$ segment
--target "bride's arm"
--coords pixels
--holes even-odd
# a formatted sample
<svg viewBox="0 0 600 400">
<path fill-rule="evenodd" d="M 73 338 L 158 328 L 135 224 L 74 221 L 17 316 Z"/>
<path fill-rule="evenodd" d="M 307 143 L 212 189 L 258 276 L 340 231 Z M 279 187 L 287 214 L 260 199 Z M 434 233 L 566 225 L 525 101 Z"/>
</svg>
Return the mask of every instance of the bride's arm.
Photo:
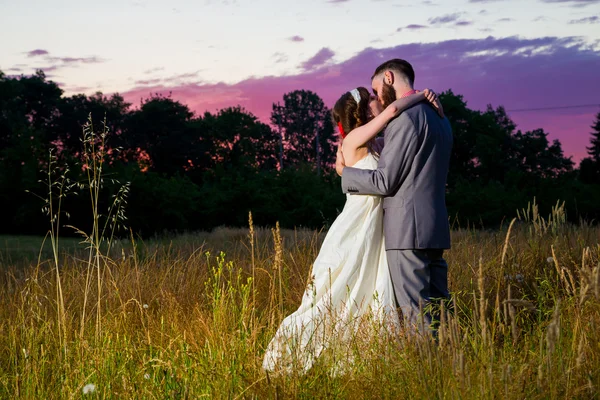
<svg viewBox="0 0 600 400">
<path fill-rule="evenodd" d="M 366 124 L 352 130 L 343 141 L 343 147 L 344 151 L 355 150 L 363 146 L 378 134 L 386 125 L 389 121 L 401 113 L 401 112 L 417 103 L 421 102 L 427 98 L 425 92 L 421 92 L 396 100 L 383 110 L 381 113 Z"/>
</svg>

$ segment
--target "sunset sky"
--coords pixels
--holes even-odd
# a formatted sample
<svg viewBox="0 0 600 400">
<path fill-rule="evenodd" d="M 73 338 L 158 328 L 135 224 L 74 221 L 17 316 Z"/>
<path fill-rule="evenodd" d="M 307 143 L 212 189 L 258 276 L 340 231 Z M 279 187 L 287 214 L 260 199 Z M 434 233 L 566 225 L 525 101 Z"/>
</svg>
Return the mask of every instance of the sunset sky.
<svg viewBox="0 0 600 400">
<path fill-rule="evenodd" d="M 151 93 L 161 92 L 181 101 L 198 113 L 240 104 L 266 122 L 273 102 L 281 100 L 283 94 L 296 89 L 308 89 L 317 92 L 330 107 L 342 93 L 360 85 L 370 87 L 369 78 L 378 64 L 387 59 L 397 57 L 408 59 L 416 69 L 416 88 L 429 87 L 439 92 L 449 88 L 464 96 L 471 108 L 482 109 L 489 103 L 495 106 L 504 105 L 521 130 L 542 128 L 561 141 L 565 152 L 577 161 L 585 155 L 595 114 L 600 110 L 600 0 L 305 0 L 301 1 L 245 0 L 153 1 L 149 0 L 61 1 L 0 0 L 0 69 L 7 75 L 30 74 L 40 68 L 68 94 L 102 92 L 106 94 L 118 92 L 135 105 Z M 586 105 L 593 106 L 534 111 L 517 111 L 524 109 Z"/>
</svg>

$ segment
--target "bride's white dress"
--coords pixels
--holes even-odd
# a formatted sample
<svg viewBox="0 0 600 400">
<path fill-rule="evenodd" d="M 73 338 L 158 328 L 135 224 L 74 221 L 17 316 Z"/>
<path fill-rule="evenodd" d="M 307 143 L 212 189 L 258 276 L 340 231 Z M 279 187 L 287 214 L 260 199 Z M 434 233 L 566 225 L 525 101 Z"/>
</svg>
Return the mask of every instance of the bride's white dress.
<svg viewBox="0 0 600 400">
<path fill-rule="evenodd" d="M 267 348 L 263 361 L 263 368 L 268 371 L 279 370 L 288 370 L 294 367 L 307 370 L 312 366 L 315 360 L 328 345 L 334 341 L 340 342 L 352 335 L 357 327 L 358 317 L 369 314 L 387 325 L 399 326 L 399 321 L 395 306 L 394 294 L 385 251 L 383 232 L 383 199 L 377 196 L 361 195 L 347 195 L 344 209 L 330 227 L 312 269 L 312 280 L 307 287 L 298 310 L 285 318 Z M 378 160 L 370 153 L 352 167 L 364 169 L 376 169 Z"/>
</svg>

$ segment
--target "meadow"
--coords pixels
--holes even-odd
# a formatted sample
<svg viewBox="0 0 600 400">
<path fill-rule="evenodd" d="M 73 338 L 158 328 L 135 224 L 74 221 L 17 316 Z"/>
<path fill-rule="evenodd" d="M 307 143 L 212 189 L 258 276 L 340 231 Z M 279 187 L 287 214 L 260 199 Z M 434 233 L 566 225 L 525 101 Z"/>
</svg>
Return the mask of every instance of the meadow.
<svg viewBox="0 0 600 400">
<path fill-rule="evenodd" d="M 263 352 L 281 320 L 298 306 L 325 232 L 254 227 L 250 221 L 248 229 L 219 228 L 211 232 L 182 235 L 143 241 L 136 238 L 79 243 L 77 239 L 42 238 L 0 236 L 0 398 L 136 398 L 143 399 L 186 398 L 428 398 L 501 398 L 505 399 L 598 398 L 600 378 L 600 227 L 584 223 L 577 225 L 567 223 L 559 204 L 548 217 L 539 215 L 535 206 L 519 212 L 519 216 L 495 231 L 455 227 L 452 233 L 453 248 L 446 253 L 454 311 L 443 310 L 438 340 L 384 332 L 373 325 L 375 336 L 357 332 L 350 345 L 329 349 L 307 373 L 267 374 L 261 369 Z M 332 373 L 332 364 L 341 357 L 354 360 L 343 373 Z"/>
<path fill-rule="evenodd" d="M 333 342 L 310 370 L 267 374 L 262 369 L 263 352 L 283 318 L 297 308 L 311 275 L 311 267 L 326 232 L 303 229 L 289 230 L 254 226 L 250 212 L 247 228 L 218 228 L 213 231 L 163 236 L 143 240 L 125 229 L 128 183 L 113 191 L 108 204 L 101 191 L 109 178 L 103 173 L 105 135 L 96 135 L 90 129 L 84 130 L 83 170 L 88 181 L 70 181 L 68 167 L 60 167 L 52 154 L 47 165 L 46 197 L 40 196 L 50 229 L 45 237 L 0 236 L 0 398 L 33 399 L 112 398 L 156 399 L 219 398 L 235 399 L 332 398 L 503 399 L 598 398 L 600 381 L 600 227 L 583 221 L 577 224 L 567 222 L 564 203 L 557 203 L 549 215 L 540 215 L 535 201 L 494 230 L 453 225 L 451 250 L 446 252 L 452 301 L 449 308 L 442 308 L 437 339 L 391 331 L 367 318 L 348 340 Z M 90 198 L 90 228 L 87 232 L 68 225 L 68 213 L 62 207 L 65 198 L 76 190 Z"/>
</svg>

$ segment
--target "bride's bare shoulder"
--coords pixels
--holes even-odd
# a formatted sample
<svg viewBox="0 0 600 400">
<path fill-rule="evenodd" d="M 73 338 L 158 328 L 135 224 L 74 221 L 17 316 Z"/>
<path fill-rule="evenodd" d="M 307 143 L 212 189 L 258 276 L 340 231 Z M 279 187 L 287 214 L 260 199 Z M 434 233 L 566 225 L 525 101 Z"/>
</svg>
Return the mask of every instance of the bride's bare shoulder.
<svg viewBox="0 0 600 400">
<path fill-rule="evenodd" d="M 368 156 L 368 151 L 367 147 L 351 148 L 345 149 L 342 143 L 342 152 L 344 156 L 345 165 L 351 167 L 363 159 Z"/>
</svg>

